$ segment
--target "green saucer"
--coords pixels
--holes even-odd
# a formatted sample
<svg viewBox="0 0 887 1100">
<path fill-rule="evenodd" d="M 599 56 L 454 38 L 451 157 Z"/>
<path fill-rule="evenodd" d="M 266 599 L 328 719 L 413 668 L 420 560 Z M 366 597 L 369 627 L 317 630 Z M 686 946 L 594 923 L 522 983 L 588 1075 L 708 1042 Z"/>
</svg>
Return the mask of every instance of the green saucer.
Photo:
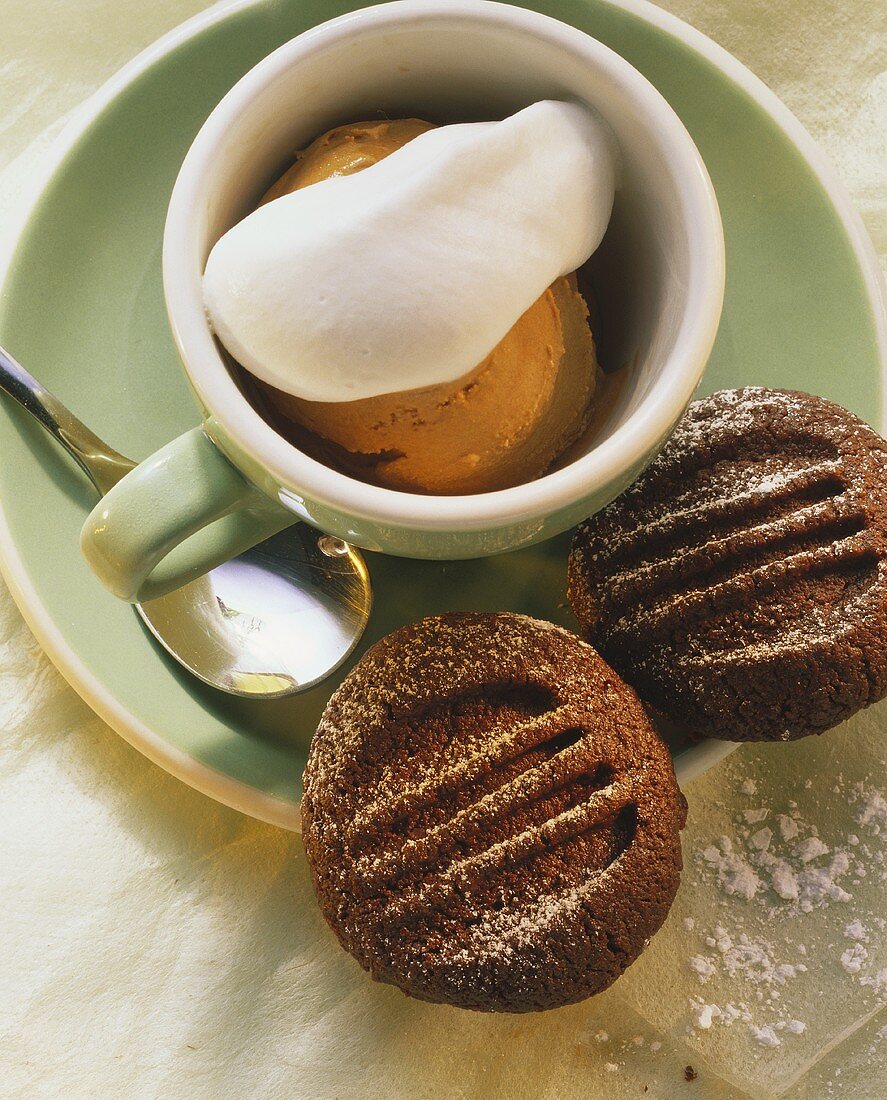
<svg viewBox="0 0 887 1100">
<path fill-rule="evenodd" d="M 169 334 L 161 293 L 160 252 L 166 205 L 177 171 L 191 140 L 216 102 L 245 71 L 285 40 L 356 5 L 325 0 L 262 0 L 213 10 L 183 25 L 127 66 L 88 103 L 58 144 L 52 168 L 26 218 L 9 262 L 0 303 L 0 341 L 111 445 L 140 460 L 199 419 Z M 712 42 L 651 5 L 600 0 L 553 0 L 532 6 L 583 29 L 621 53 L 658 87 L 685 122 L 707 163 L 721 205 L 727 244 L 727 291 L 723 319 L 703 389 L 754 383 L 807 389 L 841 403 L 880 427 L 883 370 L 887 357 L 883 291 L 873 253 L 859 221 L 808 135 L 766 88 Z M 18 411 L 0 405 L 0 553 L 4 574 L 30 626 L 62 672 L 97 712 L 135 746 L 183 781 L 245 812 L 297 829 L 299 780 L 312 730 L 337 679 L 295 699 L 258 703 L 227 697 L 194 681 L 160 653 L 131 610 L 101 588 L 78 553 L 79 529 L 94 500 L 90 486 L 59 449 Z M 567 537 L 499 558 L 453 563 L 409 562 L 368 555 L 377 600 L 366 644 L 404 622 L 448 609 L 513 609 L 570 625 L 564 590 Z M 676 736 L 672 744 L 679 776 L 686 781 L 732 748 L 712 741 L 694 746 Z"/>
</svg>

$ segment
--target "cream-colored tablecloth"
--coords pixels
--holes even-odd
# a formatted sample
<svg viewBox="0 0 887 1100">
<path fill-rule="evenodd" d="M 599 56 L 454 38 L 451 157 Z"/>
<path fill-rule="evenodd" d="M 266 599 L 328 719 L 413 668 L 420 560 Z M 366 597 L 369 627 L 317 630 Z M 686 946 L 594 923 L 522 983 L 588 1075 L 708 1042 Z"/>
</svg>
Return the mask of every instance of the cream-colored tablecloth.
<svg viewBox="0 0 887 1100">
<path fill-rule="evenodd" d="M 607 995 L 573 1008 L 530 1018 L 486 1017 L 411 1002 L 392 989 L 374 985 L 334 944 L 313 903 L 299 839 L 220 807 L 159 771 L 94 718 L 41 654 L 4 589 L 0 601 L 0 1097 L 358 1098 L 492 1097 L 575 1098 L 849 1097 L 866 1100 L 887 1096 L 887 953 L 884 849 L 886 836 L 884 704 L 821 739 L 790 746 L 747 747 L 691 786 L 684 880 L 672 915 L 645 955 Z M 887 251 L 887 7 L 882 0 L 671 0 L 664 5 L 725 45 L 777 91 L 824 145 L 862 212 L 882 258 Z M 139 48 L 204 5 L 198 0 L 0 0 L 0 219 L 64 115 Z"/>
</svg>

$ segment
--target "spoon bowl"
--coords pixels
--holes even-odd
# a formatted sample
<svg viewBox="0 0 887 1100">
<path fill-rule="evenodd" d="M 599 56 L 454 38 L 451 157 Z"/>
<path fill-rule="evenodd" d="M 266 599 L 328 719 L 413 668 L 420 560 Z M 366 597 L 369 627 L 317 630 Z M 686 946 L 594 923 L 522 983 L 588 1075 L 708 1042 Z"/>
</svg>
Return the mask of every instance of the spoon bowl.
<svg viewBox="0 0 887 1100">
<path fill-rule="evenodd" d="M 202 681 L 241 696 L 274 698 L 309 689 L 336 669 L 351 654 L 363 632 L 370 612 L 371 590 L 364 560 L 357 550 L 338 539 L 321 535 L 305 524 L 296 524 L 167 596 L 135 605 L 148 629 L 167 652 Z"/>
</svg>

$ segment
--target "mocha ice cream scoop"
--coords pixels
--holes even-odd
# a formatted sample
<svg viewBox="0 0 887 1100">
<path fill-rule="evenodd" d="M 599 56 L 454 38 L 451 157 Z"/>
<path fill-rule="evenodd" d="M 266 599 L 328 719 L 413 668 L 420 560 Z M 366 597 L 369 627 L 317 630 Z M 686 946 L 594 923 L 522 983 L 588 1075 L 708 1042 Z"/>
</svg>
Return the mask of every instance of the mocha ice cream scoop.
<svg viewBox="0 0 887 1100">
<path fill-rule="evenodd" d="M 291 169 L 270 189 L 262 206 L 217 245 L 207 267 L 205 290 L 209 312 L 221 340 L 262 385 L 282 430 L 308 452 L 359 477 L 402 490 L 453 494 L 491 491 L 538 477 L 586 426 L 598 371 L 587 309 L 571 273 L 597 245 L 605 228 L 613 198 L 612 161 L 599 123 L 579 106 L 542 102 L 501 123 L 442 127 L 412 119 L 358 123 L 327 132 L 299 155 Z M 256 276 L 259 235 L 274 254 L 276 317 L 268 315 L 254 347 L 245 348 L 257 329 L 250 305 L 270 274 Z M 305 278 L 320 245 L 323 223 L 339 246 L 338 258 L 346 272 L 334 272 L 327 255 L 315 264 L 316 283 Z M 282 244 L 284 222 L 313 214 L 322 219 L 299 241 Z M 345 205 L 333 211 L 347 184 L 375 174 L 373 187 L 350 190 Z M 282 205 L 314 192 L 315 200 L 299 213 Z M 250 229 L 250 220 L 276 208 L 277 218 Z M 354 250 L 365 257 L 363 279 L 357 280 Z M 314 317 L 304 316 L 306 294 L 317 299 Z M 341 191 L 318 203 L 318 192 L 333 185 Z M 544 159 L 553 138 L 558 144 L 553 161 Z M 276 224 L 280 240 L 269 245 Z M 245 318 L 238 338 L 230 333 Z"/>
<path fill-rule="evenodd" d="M 528 309 L 481 364 L 458 382 L 344 403 L 309 402 L 263 386 L 271 406 L 283 420 L 281 427 L 302 449 L 358 477 L 404 491 L 452 494 L 490 491 L 537 478 L 582 433 L 589 416 L 598 371 L 587 309 L 572 275 L 560 278 Z"/>
</svg>

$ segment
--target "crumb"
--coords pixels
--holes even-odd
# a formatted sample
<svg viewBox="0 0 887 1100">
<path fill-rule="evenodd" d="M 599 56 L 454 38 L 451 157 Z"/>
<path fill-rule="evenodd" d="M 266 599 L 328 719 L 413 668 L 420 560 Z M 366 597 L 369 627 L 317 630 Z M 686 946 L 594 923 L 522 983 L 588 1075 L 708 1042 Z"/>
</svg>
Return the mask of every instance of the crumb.
<svg viewBox="0 0 887 1100">
<path fill-rule="evenodd" d="M 750 1025 L 749 1029 L 754 1039 L 762 1046 L 770 1048 L 781 1045 L 781 1041 L 775 1032 L 774 1028 L 768 1024 L 763 1027 L 758 1027 L 754 1025 Z"/>
<path fill-rule="evenodd" d="M 707 1004 L 701 1001 L 695 1001 L 692 1006 L 693 1008 L 693 1023 L 696 1028 L 706 1030 L 710 1029 L 714 1018 L 719 1017 L 721 1013 L 719 1006 L 712 1004 Z"/>
<path fill-rule="evenodd" d="M 829 849 L 817 837 L 811 836 L 796 847 L 796 854 L 802 863 L 808 863 L 822 855 L 828 854 Z"/>
<path fill-rule="evenodd" d="M 854 946 L 845 950 L 840 957 L 840 961 L 843 968 L 847 973 L 853 975 L 859 973 L 868 957 L 868 952 L 858 941 Z"/>
<path fill-rule="evenodd" d="M 699 918 L 684 918 L 683 928 L 689 933 L 684 961 L 690 976 L 709 992 L 721 987 L 724 978 L 738 979 L 742 984 L 733 1002 L 713 1004 L 697 994 L 689 997 L 688 1033 L 738 1025 L 749 1030 L 753 1045 L 777 1052 L 810 1032 L 796 1003 L 797 990 L 793 987 L 797 975 L 808 974 L 810 951 L 802 936 L 769 939 L 743 931 L 742 911 L 746 908 L 776 922 L 799 919 L 816 910 L 852 903 L 854 890 L 865 879 L 887 881 L 878 845 L 887 837 L 887 797 L 867 783 L 845 784 L 855 821 L 843 835 L 820 835 L 815 823 L 806 819 L 792 800 L 763 807 L 759 797 L 733 818 L 733 835 L 704 837 L 692 857 L 699 881 L 715 885 L 722 895 L 715 911 L 719 920 L 707 928 Z M 856 913 L 851 909 L 837 926 L 837 942 L 829 944 L 830 963 L 847 979 L 878 998 L 887 994 L 887 966 L 878 971 L 875 946 L 883 937 L 887 922 L 863 909 Z"/>
</svg>

